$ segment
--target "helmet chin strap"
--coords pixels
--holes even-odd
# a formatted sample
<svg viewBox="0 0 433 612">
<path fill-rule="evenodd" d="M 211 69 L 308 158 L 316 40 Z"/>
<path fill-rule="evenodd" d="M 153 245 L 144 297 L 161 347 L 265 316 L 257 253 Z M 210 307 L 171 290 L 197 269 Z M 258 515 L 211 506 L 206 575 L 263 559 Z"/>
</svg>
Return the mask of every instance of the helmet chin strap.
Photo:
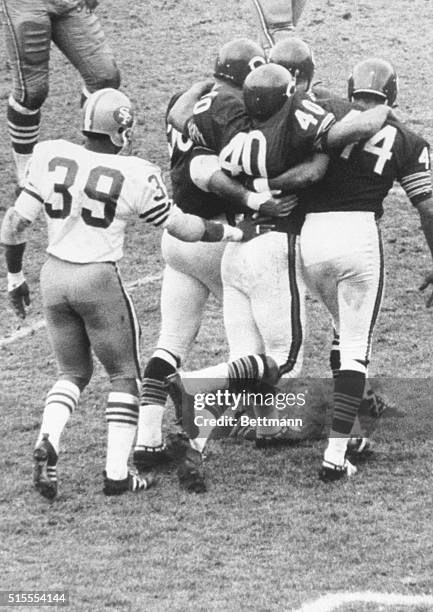
<svg viewBox="0 0 433 612">
<path fill-rule="evenodd" d="M 130 155 L 132 151 L 132 128 L 129 128 L 125 130 L 121 133 L 123 145 L 122 148 L 120 152 L 121 154 L 126 155 Z"/>
</svg>

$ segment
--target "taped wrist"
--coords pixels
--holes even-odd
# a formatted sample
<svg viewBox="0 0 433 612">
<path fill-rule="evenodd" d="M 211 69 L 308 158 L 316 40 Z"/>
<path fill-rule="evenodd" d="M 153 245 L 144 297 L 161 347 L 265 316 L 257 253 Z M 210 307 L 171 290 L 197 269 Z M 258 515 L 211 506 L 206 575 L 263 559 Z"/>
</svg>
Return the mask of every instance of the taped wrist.
<svg viewBox="0 0 433 612">
<path fill-rule="evenodd" d="M 10 245 L 5 245 L 5 255 L 7 267 L 8 272 L 14 274 L 21 272 L 22 268 L 22 264 L 23 256 L 25 249 L 26 243 L 20 243 L 22 244 Z"/>
<path fill-rule="evenodd" d="M 272 197 L 270 192 L 256 193 L 253 192 L 248 195 L 247 201 L 247 205 L 250 209 L 258 211 L 263 203 L 264 203 Z"/>
</svg>

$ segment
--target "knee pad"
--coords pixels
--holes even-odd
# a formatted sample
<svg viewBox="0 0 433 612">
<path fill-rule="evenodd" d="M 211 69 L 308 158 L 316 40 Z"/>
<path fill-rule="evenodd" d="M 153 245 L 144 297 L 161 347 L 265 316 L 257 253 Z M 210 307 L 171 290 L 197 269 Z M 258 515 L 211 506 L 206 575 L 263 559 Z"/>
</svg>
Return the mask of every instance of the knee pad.
<svg viewBox="0 0 433 612">
<path fill-rule="evenodd" d="M 18 49 L 21 77 L 21 81 L 23 82 L 24 96 L 15 96 L 19 99 L 21 99 L 24 107 L 30 110 L 35 110 L 41 107 L 45 100 L 48 94 L 48 65 L 50 52 L 51 36 L 51 27 L 49 19 L 45 17 L 31 17 L 23 15 L 16 27 L 16 40 Z"/>
</svg>

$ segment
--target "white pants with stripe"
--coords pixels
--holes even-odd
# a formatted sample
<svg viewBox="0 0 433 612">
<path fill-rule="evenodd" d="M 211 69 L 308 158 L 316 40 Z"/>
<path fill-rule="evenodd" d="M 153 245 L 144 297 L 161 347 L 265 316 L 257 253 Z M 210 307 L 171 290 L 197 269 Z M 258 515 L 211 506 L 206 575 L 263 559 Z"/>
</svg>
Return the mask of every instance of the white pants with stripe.
<svg viewBox="0 0 433 612">
<path fill-rule="evenodd" d="M 340 337 L 341 369 L 366 371 L 360 362 L 367 364 L 370 358 L 372 334 L 380 309 L 384 283 L 384 271 L 382 247 L 380 233 L 373 213 L 369 212 L 354 211 L 352 212 L 332 212 L 308 214 L 302 229 L 300 241 L 302 262 L 304 267 L 306 282 L 322 301 L 332 316 L 334 326 Z"/>
<path fill-rule="evenodd" d="M 228 243 L 222 259 L 222 275 L 224 290 L 224 319 L 230 350 L 230 359 L 234 359 L 246 354 L 265 353 L 275 359 L 285 377 L 295 377 L 299 375 L 302 366 L 305 319 L 305 289 L 300 262 L 298 241 L 295 236 L 277 232 L 270 232 L 246 243 Z"/>
<path fill-rule="evenodd" d="M 210 293 L 222 301 L 221 259 L 226 243 L 207 243 L 203 242 L 189 243 L 177 239 L 164 232 L 161 245 L 162 252 L 166 265 L 163 278 L 161 297 L 161 330 L 157 346 L 170 352 L 178 357 L 183 361 L 188 353 L 201 325 L 205 305 Z"/>
</svg>

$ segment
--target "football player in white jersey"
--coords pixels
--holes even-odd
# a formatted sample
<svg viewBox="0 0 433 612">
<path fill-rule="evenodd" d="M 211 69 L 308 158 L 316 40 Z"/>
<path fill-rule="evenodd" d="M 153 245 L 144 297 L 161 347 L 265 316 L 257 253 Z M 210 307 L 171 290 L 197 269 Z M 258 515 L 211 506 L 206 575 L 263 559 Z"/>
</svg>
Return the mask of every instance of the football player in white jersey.
<svg viewBox="0 0 433 612">
<path fill-rule="evenodd" d="M 85 106 L 82 130 L 87 139 L 84 147 L 64 140 L 46 141 L 37 145 L 27 171 L 25 186 L 14 206 L 7 211 L 1 229 L 1 241 L 5 245 L 9 297 L 16 312 L 23 318 L 29 301 L 29 291 L 21 269 L 27 229 L 43 208 L 48 226 L 48 258 L 41 271 L 41 285 L 44 313 L 59 372 L 57 381 L 48 393 L 41 427 L 34 453 L 34 484 L 44 497 L 51 499 L 57 495 L 56 467 L 61 434 L 92 374 L 91 346 L 109 375 L 111 384 L 106 413 L 108 428 L 107 456 L 104 477 L 104 494 L 111 495 L 146 489 L 147 483 L 128 470 L 127 462 L 135 434 L 138 414 L 140 371 L 138 348 L 139 328 L 132 303 L 121 282 L 116 263 L 122 257 L 126 223 L 130 217 L 137 215 L 145 222 L 163 228 L 178 238 L 188 241 L 241 240 L 254 235 L 251 224 L 246 231 L 183 213 L 170 200 L 159 169 L 156 165 L 133 156 L 117 155 L 130 140 L 133 123 L 133 110 L 129 99 L 123 93 L 107 88 L 92 94 Z"/>
</svg>

